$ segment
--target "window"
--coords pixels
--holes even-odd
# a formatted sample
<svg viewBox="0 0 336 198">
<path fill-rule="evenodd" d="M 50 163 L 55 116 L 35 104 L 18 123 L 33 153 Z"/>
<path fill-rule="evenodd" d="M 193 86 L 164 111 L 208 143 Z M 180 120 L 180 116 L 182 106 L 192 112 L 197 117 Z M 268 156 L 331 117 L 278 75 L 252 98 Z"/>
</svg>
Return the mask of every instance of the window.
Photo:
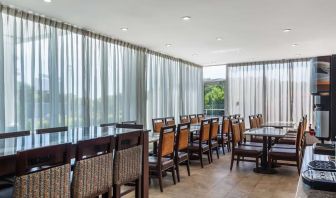
<svg viewBox="0 0 336 198">
<path fill-rule="evenodd" d="M 219 116 L 224 115 L 225 107 L 224 109 L 225 91 L 226 70 L 226 66 L 213 66 L 209 67 L 204 67 L 203 71 L 204 75 L 204 113 L 207 115 L 215 116 Z"/>
</svg>

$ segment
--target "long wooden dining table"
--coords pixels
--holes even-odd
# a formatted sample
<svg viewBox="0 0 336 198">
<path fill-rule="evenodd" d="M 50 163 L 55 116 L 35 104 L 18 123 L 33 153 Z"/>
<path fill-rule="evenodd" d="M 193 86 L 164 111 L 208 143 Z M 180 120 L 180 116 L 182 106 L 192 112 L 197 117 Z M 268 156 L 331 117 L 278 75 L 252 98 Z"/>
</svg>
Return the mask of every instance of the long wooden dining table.
<svg viewBox="0 0 336 198">
<path fill-rule="evenodd" d="M 148 198 L 149 181 L 148 156 L 148 149 L 149 139 L 147 130 L 137 129 L 127 129 L 111 127 L 82 127 L 78 128 L 70 128 L 66 131 L 58 132 L 55 133 L 37 134 L 34 132 L 28 136 L 23 136 L 12 138 L 6 138 L 0 140 L 0 176 L 11 175 L 15 174 L 16 154 L 18 151 L 22 151 L 36 148 L 60 144 L 68 143 L 72 143 L 72 158 L 75 158 L 76 149 L 76 145 L 78 141 L 87 140 L 102 137 L 109 136 L 113 136 L 117 137 L 119 134 L 123 134 L 138 131 L 142 131 L 143 137 L 142 139 L 143 143 L 143 156 L 142 177 L 141 181 L 142 185 L 141 193 L 141 197 Z"/>
</svg>

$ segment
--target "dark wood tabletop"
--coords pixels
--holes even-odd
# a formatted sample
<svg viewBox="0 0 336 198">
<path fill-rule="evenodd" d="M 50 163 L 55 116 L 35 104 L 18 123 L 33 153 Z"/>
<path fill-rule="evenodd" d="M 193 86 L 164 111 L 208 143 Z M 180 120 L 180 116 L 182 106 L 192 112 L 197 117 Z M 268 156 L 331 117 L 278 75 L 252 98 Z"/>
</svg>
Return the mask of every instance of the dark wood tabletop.
<svg viewBox="0 0 336 198">
<path fill-rule="evenodd" d="M 128 129 L 109 127 L 82 127 L 80 128 L 74 128 L 67 131 L 57 132 L 55 133 L 37 134 L 33 132 L 31 135 L 12 138 L 6 138 L 0 140 L 0 159 L 7 156 L 15 155 L 17 151 L 27 150 L 41 147 L 55 145 L 59 144 L 68 143 L 76 144 L 78 141 L 92 139 L 100 137 L 109 136 L 116 136 L 119 134 L 128 133 L 134 131 L 139 131 L 139 129 Z"/>
<path fill-rule="evenodd" d="M 41 134 L 37 134 L 34 131 L 31 135 L 12 138 L 6 138 L 0 140 L 0 176 L 15 174 L 16 154 L 19 151 L 27 150 L 35 148 L 66 143 L 72 143 L 72 150 L 71 148 L 72 158 L 76 157 L 75 156 L 76 150 L 76 145 L 78 141 L 93 139 L 95 138 L 109 136 L 118 136 L 119 134 L 123 134 L 138 131 L 143 131 L 143 158 L 142 177 L 141 181 L 142 185 L 141 193 L 141 197 L 147 198 L 149 185 L 148 183 L 149 179 L 148 164 L 148 149 L 149 139 L 147 130 L 139 129 L 130 129 L 110 127 L 81 127 L 77 128 L 71 128 L 67 131 L 52 133 Z"/>
</svg>

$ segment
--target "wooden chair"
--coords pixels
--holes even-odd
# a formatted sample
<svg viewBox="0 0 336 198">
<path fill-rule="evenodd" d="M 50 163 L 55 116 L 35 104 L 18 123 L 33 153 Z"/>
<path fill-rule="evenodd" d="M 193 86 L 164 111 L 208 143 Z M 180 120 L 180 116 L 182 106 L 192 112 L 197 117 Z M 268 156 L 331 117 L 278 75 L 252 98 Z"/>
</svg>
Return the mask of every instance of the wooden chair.
<svg viewBox="0 0 336 198">
<path fill-rule="evenodd" d="M 237 166 L 239 165 L 239 161 L 244 161 L 255 162 L 256 164 L 256 168 L 260 167 L 259 166 L 259 158 L 261 158 L 262 154 L 262 147 L 255 147 L 242 145 L 242 139 L 239 124 L 239 120 L 235 119 L 230 121 L 232 130 L 232 148 L 231 161 L 230 172 L 232 169 L 234 160 L 236 160 L 237 160 Z M 245 157 L 254 158 L 255 158 L 255 161 L 245 159 Z M 244 157 L 241 160 L 240 157 Z M 238 157 L 235 159 L 234 156 Z"/>
<path fill-rule="evenodd" d="M 270 149 L 269 154 L 268 152 L 269 165 L 272 165 L 272 163 L 276 163 L 281 165 L 296 166 L 297 166 L 298 172 L 298 174 L 300 174 L 300 170 L 301 162 L 300 163 L 301 155 L 301 151 L 303 132 L 303 125 L 301 121 L 299 124 L 298 130 L 298 134 L 296 138 L 296 140 L 295 149 L 285 148 L 281 148 L 277 147 L 277 145 L 273 148 Z M 277 160 L 286 161 L 292 161 L 296 162 L 296 164 L 288 163 L 278 163 Z"/>
<path fill-rule="evenodd" d="M 141 185 L 142 163 L 143 154 L 142 156 L 143 145 L 142 144 L 143 136 L 141 131 L 137 131 L 133 132 L 121 134 L 117 135 L 116 144 L 115 155 L 113 168 L 113 198 L 119 198 L 135 190 L 135 197 L 139 198 L 141 195 Z M 126 184 L 130 184 L 134 183 L 136 188 L 132 188 L 121 193 L 121 186 Z"/>
<path fill-rule="evenodd" d="M 72 197 L 76 198 L 87 197 L 96 197 L 100 195 L 104 197 L 112 197 L 113 173 L 113 152 L 115 145 L 115 140 L 113 136 L 109 136 L 86 140 L 77 142 L 76 157 L 76 161 L 73 173 L 72 186 Z"/>
<path fill-rule="evenodd" d="M 105 124 L 100 124 L 100 127 L 114 127 L 119 123 L 103 123 Z"/>
<path fill-rule="evenodd" d="M 143 125 L 133 124 L 118 124 L 117 123 L 116 128 L 121 128 L 136 129 L 143 129 L 144 126 Z"/>
<path fill-rule="evenodd" d="M 214 149 L 216 152 L 218 160 L 219 158 L 219 145 L 218 141 L 219 127 L 219 118 L 213 118 L 211 119 L 210 130 L 210 157 L 212 162 L 213 160 L 212 153 Z"/>
<path fill-rule="evenodd" d="M 54 133 L 68 131 L 68 127 L 66 126 L 62 127 L 58 127 L 50 128 L 37 129 L 36 132 L 38 134 Z"/>
<path fill-rule="evenodd" d="M 229 152 L 231 151 L 230 144 L 230 119 L 229 121 L 228 117 L 223 116 L 222 125 L 219 136 L 218 135 L 218 140 L 219 146 L 221 146 L 222 147 L 223 155 L 225 155 L 225 151 L 224 149 L 226 145 L 227 147 L 227 151 Z"/>
<path fill-rule="evenodd" d="M 71 143 L 57 145 L 16 152 L 16 176 L 13 191 L 7 191 L 8 194 L 0 194 L 0 197 L 12 197 L 16 198 L 27 197 L 46 197 L 44 198 L 53 197 L 70 197 L 70 173 Z"/>
<path fill-rule="evenodd" d="M 178 182 L 180 182 L 180 177 L 179 166 L 180 164 L 185 162 L 187 167 L 188 176 L 190 176 L 190 168 L 189 155 L 189 151 L 188 147 L 189 143 L 190 123 L 186 123 L 182 124 L 179 124 L 177 130 L 176 134 L 175 151 L 175 162 L 177 177 Z"/>
<path fill-rule="evenodd" d="M 258 118 L 256 116 L 253 115 L 249 116 L 250 128 L 251 129 L 260 128 L 259 124 L 258 123 Z M 263 143 L 263 139 L 262 137 L 252 136 L 251 137 L 251 142 Z"/>
<path fill-rule="evenodd" d="M 138 123 L 135 121 L 125 121 L 121 123 L 124 124 L 131 124 L 136 125 Z"/>
<path fill-rule="evenodd" d="M 188 115 L 181 115 L 180 118 L 180 123 L 182 124 L 186 123 L 190 123 L 190 121 Z"/>
<path fill-rule="evenodd" d="M 175 172 L 174 151 L 175 130 L 176 126 L 165 126 L 167 127 L 162 127 L 160 133 L 158 151 L 158 156 L 149 156 L 149 168 L 150 176 L 154 177 L 158 177 L 161 192 L 163 192 L 162 179 L 162 175 L 164 171 L 171 171 L 172 173 L 173 181 L 175 185 L 176 183 Z"/>
<path fill-rule="evenodd" d="M 189 149 L 190 153 L 197 153 L 200 160 L 201 166 L 203 169 L 203 159 L 202 157 L 203 153 L 207 153 L 209 165 L 211 163 L 210 152 L 210 120 L 206 119 L 207 120 L 202 120 L 201 124 L 199 140 L 193 142 L 189 145 Z"/>
<path fill-rule="evenodd" d="M 198 119 L 196 115 L 197 114 L 192 114 L 194 115 L 189 115 L 190 123 L 193 124 L 197 124 L 198 123 Z"/>
<path fill-rule="evenodd" d="M 205 118 L 204 114 L 197 114 L 197 118 L 199 123 L 203 120 L 205 119 Z"/>
<path fill-rule="evenodd" d="M 262 147 L 263 145 L 263 143 L 257 142 L 247 141 L 247 140 L 244 134 L 246 130 L 246 128 L 244 118 L 242 118 L 238 119 L 239 122 L 240 136 L 242 140 L 241 145 L 250 146 L 257 146 Z"/>
<path fill-rule="evenodd" d="M 152 119 L 153 132 L 156 133 L 160 133 L 161 129 L 161 128 L 165 126 L 165 119 L 163 118 L 155 118 L 157 119 Z"/>
<path fill-rule="evenodd" d="M 166 116 L 165 121 L 166 126 L 171 126 L 175 125 L 175 118 L 173 117 L 167 117 Z"/>
</svg>

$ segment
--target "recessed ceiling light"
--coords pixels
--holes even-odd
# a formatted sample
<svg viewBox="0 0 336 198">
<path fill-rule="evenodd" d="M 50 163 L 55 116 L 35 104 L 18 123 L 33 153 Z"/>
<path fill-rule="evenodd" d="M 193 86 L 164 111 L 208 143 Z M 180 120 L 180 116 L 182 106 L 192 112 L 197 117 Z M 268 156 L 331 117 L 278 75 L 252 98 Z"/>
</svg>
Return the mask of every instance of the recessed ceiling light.
<svg viewBox="0 0 336 198">
<path fill-rule="evenodd" d="M 221 41 L 223 39 L 219 37 L 216 38 L 217 41 Z"/>
<path fill-rule="evenodd" d="M 53 0 L 44 0 L 44 2 L 49 3 L 53 2 L 51 1 Z"/>
<path fill-rule="evenodd" d="M 296 54 L 296 56 L 301 56 L 301 54 Z"/>
<path fill-rule="evenodd" d="M 196 56 L 199 55 L 195 53 L 193 54 L 192 55 L 192 56 Z"/>
<path fill-rule="evenodd" d="M 119 28 L 123 31 L 128 31 L 128 28 L 127 27 L 126 27 Z"/>
<path fill-rule="evenodd" d="M 190 21 L 191 19 L 191 17 L 189 16 L 186 16 L 182 17 L 182 20 L 185 21 Z"/>
<path fill-rule="evenodd" d="M 283 32 L 285 33 L 287 33 L 293 30 L 291 29 L 284 29 Z"/>
<path fill-rule="evenodd" d="M 164 46 L 169 47 L 173 46 L 171 45 L 173 44 L 167 44 Z"/>
<path fill-rule="evenodd" d="M 294 44 L 296 43 L 292 44 L 292 47 L 294 47 L 298 46 L 298 44 Z"/>
</svg>

